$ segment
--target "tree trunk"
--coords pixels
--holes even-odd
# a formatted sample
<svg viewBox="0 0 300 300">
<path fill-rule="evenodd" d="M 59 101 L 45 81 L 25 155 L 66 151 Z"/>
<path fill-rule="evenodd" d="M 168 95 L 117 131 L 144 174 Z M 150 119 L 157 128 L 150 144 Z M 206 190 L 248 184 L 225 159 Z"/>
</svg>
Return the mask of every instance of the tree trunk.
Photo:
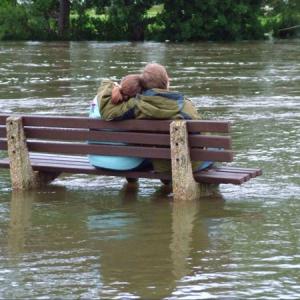
<svg viewBox="0 0 300 300">
<path fill-rule="evenodd" d="M 143 24 L 139 23 L 140 24 L 136 24 L 133 28 L 131 36 L 131 40 L 134 41 L 143 41 L 144 39 L 144 29 Z"/>
<path fill-rule="evenodd" d="M 70 8 L 70 1 L 68 0 L 59 0 L 59 7 L 58 26 L 58 34 L 61 39 L 65 39 L 68 37 L 69 29 Z"/>
</svg>

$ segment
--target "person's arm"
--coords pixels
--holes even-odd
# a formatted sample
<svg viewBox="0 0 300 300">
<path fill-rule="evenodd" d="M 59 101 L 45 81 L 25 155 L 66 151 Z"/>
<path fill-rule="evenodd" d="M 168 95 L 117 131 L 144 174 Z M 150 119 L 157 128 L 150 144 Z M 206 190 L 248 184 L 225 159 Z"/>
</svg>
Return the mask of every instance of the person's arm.
<svg viewBox="0 0 300 300">
<path fill-rule="evenodd" d="M 131 97 L 128 101 L 121 102 L 117 104 L 113 104 L 111 101 L 111 96 L 112 90 L 115 84 L 112 80 L 103 80 L 98 90 L 98 104 L 101 116 L 103 120 L 111 121 L 112 120 L 117 120 L 134 119 L 135 115 L 136 99 Z"/>
<path fill-rule="evenodd" d="M 185 114 L 190 118 L 196 120 L 202 119 L 196 108 L 191 100 L 187 98 L 185 98 L 185 99 L 182 111 Z"/>
</svg>

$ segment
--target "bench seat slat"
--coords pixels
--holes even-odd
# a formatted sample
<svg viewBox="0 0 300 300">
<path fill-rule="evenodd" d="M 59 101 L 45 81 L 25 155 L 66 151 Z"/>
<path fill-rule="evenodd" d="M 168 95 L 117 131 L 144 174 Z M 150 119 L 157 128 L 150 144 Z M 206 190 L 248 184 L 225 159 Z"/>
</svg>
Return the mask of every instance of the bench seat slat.
<svg viewBox="0 0 300 300">
<path fill-rule="evenodd" d="M 222 172 L 218 172 L 218 170 L 211 169 L 211 170 L 199 172 L 199 173 L 194 174 L 195 180 L 198 182 L 211 183 L 209 184 L 222 183 L 241 184 L 249 180 L 252 177 L 247 173 L 236 173 Z"/>
<path fill-rule="evenodd" d="M 23 119 L 24 126 L 54 127 L 69 128 L 113 129 L 114 130 L 122 129 L 128 131 L 167 132 L 169 132 L 169 127 L 172 120 L 155 120 L 155 122 L 152 120 L 136 120 L 114 121 L 106 121 L 84 117 L 80 117 L 66 116 L 62 117 L 56 116 L 24 115 L 20 115 Z M 189 132 L 220 132 L 227 133 L 230 129 L 230 122 L 226 121 L 203 120 L 189 120 L 187 128 Z M 6 114 L 0 114 L 0 125 L 5 125 L 6 119 L 10 115 Z"/>
<path fill-rule="evenodd" d="M 30 157 L 30 158 L 37 159 L 45 159 L 45 160 L 49 159 L 53 159 L 54 157 L 58 160 L 75 161 L 80 161 L 78 162 L 84 161 L 82 162 L 87 162 L 88 160 L 87 156 L 77 155 L 61 155 L 63 154 L 57 155 L 45 153 L 31 152 L 29 153 Z"/>
<path fill-rule="evenodd" d="M 30 155 L 31 160 L 34 160 L 35 162 L 39 162 L 47 164 L 50 160 L 51 163 L 61 164 L 80 165 L 86 165 L 90 163 L 86 157 L 82 157 L 86 159 L 79 159 L 76 157 L 75 159 L 75 157 L 71 159 L 69 158 L 61 158 L 60 155 L 56 155 L 56 157 L 50 157 L 46 158 L 41 156 L 34 156 Z"/>
<path fill-rule="evenodd" d="M 170 174 L 164 174 L 146 171 L 113 171 L 96 168 L 90 165 L 86 157 L 82 156 L 81 157 L 63 156 L 58 155 L 30 153 L 31 161 L 34 170 L 53 172 L 77 173 L 114 176 L 129 177 L 134 178 L 171 179 Z M 223 183 L 240 184 L 247 181 L 252 177 L 251 172 L 258 169 L 236 168 L 245 171 L 242 173 L 230 172 L 220 171 L 221 168 L 212 168 L 206 171 L 202 171 L 194 174 L 196 181 L 206 183 L 218 184 Z M 8 158 L 0 159 L 0 167 L 9 167 L 9 162 Z M 233 169 L 235 167 L 227 167 Z"/>
<path fill-rule="evenodd" d="M 75 164 L 85 164 L 89 163 L 88 158 L 87 156 L 66 156 L 62 155 L 54 156 L 53 154 L 37 153 L 30 153 L 30 158 L 35 160 L 36 161 L 45 162 L 46 164 L 48 160 L 54 161 L 58 163 L 60 162 L 64 163 Z M 241 173 L 239 174 L 247 173 L 253 178 L 262 174 L 261 169 L 249 168 L 245 168 L 226 166 L 223 166 L 219 167 L 215 167 L 213 168 L 219 172 L 236 173 Z"/>
<path fill-rule="evenodd" d="M 241 168 L 230 167 L 217 167 L 219 168 L 215 168 L 220 172 L 238 173 L 242 173 L 240 174 L 247 172 L 251 177 L 252 178 L 262 175 L 262 170 L 260 169 Z"/>
<path fill-rule="evenodd" d="M 248 172 L 252 172 L 257 176 L 263 175 L 262 174 L 262 169 L 256 168 L 247 168 L 239 167 L 225 166 L 227 167 L 223 167 L 225 168 L 229 170 L 229 171 L 231 170 L 242 171 L 247 170 Z"/>
<path fill-rule="evenodd" d="M 30 158 L 35 160 L 33 161 L 48 163 L 46 162 L 50 160 L 59 163 L 65 163 L 77 165 L 82 165 L 89 164 L 89 162 L 87 156 L 69 156 L 57 155 L 41 153 L 42 154 L 36 153 L 30 153 Z M 223 166 L 219 167 L 214 167 L 214 171 L 215 170 L 219 172 L 234 173 L 245 174 L 245 173 L 249 174 L 251 178 L 254 178 L 258 176 L 262 175 L 262 173 L 261 169 L 250 168 L 246 168 L 227 166 Z"/>
<path fill-rule="evenodd" d="M 36 161 L 35 159 L 31 159 L 31 165 L 35 171 L 55 172 L 70 173 L 76 173 L 97 175 L 116 176 L 122 177 L 139 178 L 144 178 L 161 179 L 170 180 L 172 175 L 168 174 L 157 173 L 149 171 L 112 171 L 104 169 L 96 168 L 91 165 L 87 162 L 83 164 L 79 165 L 73 165 L 69 162 L 62 164 L 61 162 L 57 162 L 49 160 L 45 161 Z M 0 159 L 0 167 L 9 168 L 9 161 L 6 157 L 6 159 Z"/>
</svg>

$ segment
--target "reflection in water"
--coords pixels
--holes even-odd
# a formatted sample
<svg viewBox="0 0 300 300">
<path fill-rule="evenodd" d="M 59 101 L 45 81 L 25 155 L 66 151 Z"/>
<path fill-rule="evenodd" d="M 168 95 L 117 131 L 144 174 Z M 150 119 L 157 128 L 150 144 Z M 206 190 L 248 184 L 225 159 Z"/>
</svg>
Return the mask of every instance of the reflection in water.
<svg viewBox="0 0 300 300">
<path fill-rule="evenodd" d="M 85 223 L 75 221 L 78 216 L 70 214 L 75 209 L 67 197 L 66 189 L 54 187 L 42 192 L 12 192 L 11 197 L 10 222 L 8 237 L 8 248 L 11 259 L 10 268 L 16 270 L 12 273 L 14 277 L 13 282 L 20 287 L 13 292 L 8 289 L 5 293 L 6 297 L 21 296 L 24 277 L 22 269 L 29 272 L 27 276 L 33 283 L 37 280 L 52 280 L 57 286 L 57 280 L 65 280 L 69 285 L 74 281 L 67 271 L 75 251 L 73 241 L 82 241 L 86 246 L 77 250 L 80 260 L 76 263 L 83 266 L 91 259 L 84 248 L 88 247 L 95 254 L 92 260 L 95 277 L 93 290 L 86 294 L 104 298 L 141 297 L 147 299 L 161 299 L 177 292 L 185 276 L 192 276 L 194 272 L 192 262 L 199 259 L 199 252 L 204 253 L 210 246 L 209 236 L 211 228 L 205 219 L 212 218 L 221 219 L 239 214 L 235 211 L 225 210 L 223 197 L 208 198 L 201 201 L 171 202 L 169 195 L 171 190 L 169 186 L 162 186 L 154 192 L 149 203 L 139 201 L 137 185 L 125 183 L 117 198 L 121 203 L 114 203 L 110 197 L 103 197 L 92 207 L 88 204 L 82 203 L 80 219 L 86 218 Z M 55 228 L 62 230 L 65 236 L 71 229 L 73 237 L 62 241 L 58 236 L 54 244 L 45 245 L 44 254 L 39 256 L 38 260 L 26 257 L 26 253 L 38 246 L 46 229 L 41 232 L 35 230 L 33 226 L 40 228 L 54 226 L 47 223 L 51 215 L 56 218 Z M 50 208 L 46 220 L 34 217 L 34 223 L 32 227 L 32 206 L 45 205 Z M 60 216 L 66 220 L 55 217 L 49 204 L 49 194 L 53 204 L 57 205 L 59 209 L 68 210 L 69 214 L 64 213 Z M 87 284 L 82 276 L 77 293 Z M 34 267 L 40 275 L 36 278 L 30 270 Z M 29 232 L 36 232 L 31 246 Z M 48 234 L 48 238 L 53 239 L 53 228 Z M 65 228 L 66 221 L 71 224 L 71 228 Z M 89 237 L 89 243 L 85 244 L 86 237 Z M 36 295 L 39 295 L 42 290 L 38 289 Z M 74 199 L 75 205 L 81 205 Z M 40 265 L 41 270 L 35 268 Z M 44 268 L 48 270 L 45 275 Z M 64 268 L 66 273 L 61 273 Z"/>
<path fill-rule="evenodd" d="M 13 191 L 11 195 L 10 215 L 10 219 L 8 235 L 8 248 L 10 253 L 13 257 L 23 252 L 26 240 L 26 233 L 31 225 L 32 205 L 35 200 L 37 195 L 36 192 Z"/>
<path fill-rule="evenodd" d="M 19 267 L 22 261 L 23 256 L 25 251 L 25 247 L 27 240 L 28 232 L 31 226 L 32 206 L 36 196 L 36 192 L 27 192 L 19 191 L 17 192 L 12 192 L 11 196 L 10 211 L 10 219 L 8 233 L 8 257 L 10 257 L 8 265 L 12 271 L 6 275 L 8 275 L 4 282 L 7 281 L 6 287 L 2 290 L 4 294 L 4 299 L 15 299 L 23 297 L 23 292 L 17 289 L 9 288 L 9 285 L 13 283 L 18 285 L 21 284 L 24 279 L 23 275 Z"/>
<path fill-rule="evenodd" d="M 231 216 L 230 210 L 224 210 L 224 202 L 222 197 L 208 198 L 201 201 L 171 202 L 169 197 L 170 187 L 164 186 L 157 189 L 148 203 L 136 201 L 136 189 L 128 189 L 128 185 L 125 185 L 119 195 L 125 205 L 122 213 L 118 210 L 112 209 L 100 215 L 96 218 L 99 223 L 89 227 L 94 233 L 95 238 L 101 251 L 100 261 L 102 278 L 104 283 L 100 296 L 109 298 L 126 297 L 141 297 L 145 299 L 161 299 L 169 296 L 177 289 L 177 285 L 185 276 L 193 274 L 193 266 L 191 262 L 199 250 L 203 251 L 209 247 L 209 227 L 204 220 L 215 212 L 214 218 L 222 218 L 222 210 L 225 216 Z"/>
<path fill-rule="evenodd" d="M 137 198 L 139 186 L 138 182 L 134 182 L 130 183 L 125 182 L 122 189 L 121 190 L 119 196 L 120 194 L 120 198 L 124 204 L 137 201 Z"/>
<path fill-rule="evenodd" d="M 194 222 L 199 209 L 199 201 L 192 201 L 182 202 L 178 201 L 173 203 L 172 212 L 172 241 L 170 245 L 171 252 L 173 264 L 173 274 L 177 280 L 183 277 L 188 274 L 189 270 L 188 265 L 188 259 L 190 252 L 191 248 L 191 244 Z M 203 239 L 201 236 L 201 242 Z"/>
</svg>

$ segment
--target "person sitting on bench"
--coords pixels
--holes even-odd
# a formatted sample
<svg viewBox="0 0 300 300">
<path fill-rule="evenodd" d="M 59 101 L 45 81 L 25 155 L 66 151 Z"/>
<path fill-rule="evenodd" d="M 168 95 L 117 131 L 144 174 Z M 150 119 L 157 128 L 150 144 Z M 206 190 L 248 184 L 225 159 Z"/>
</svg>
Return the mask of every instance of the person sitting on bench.
<svg viewBox="0 0 300 300">
<path fill-rule="evenodd" d="M 98 99 L 103 99 L 110 100 L 105 103 L 111 102 L 114 106 L 120 102 L 124 102 L 123 103 L 129 99 L 134 97 L 142 91 L 141 80 L 141 76 L 138 74 L 132 74 L 126 76 L 121 80 L 120 84 L 115 83 L 110 80 L 103 80 L 99 89 L 98 94 L 93 100 L 90 109 L 89 117 L 101 119 L 102 117 L 99 108 Z M 140 158 L 136 157 L 120 156 L 115 156 L 99 155 L 89 154 L 88 157 L 90 164 L 97 167 L 114 170 L 123 170 L 121 171 L 129 170 L 151 168 L 151 162 L 147 159 Z M 117 143 L 106 142 L 88 141 L 88 143 L 93 144 L 115 144 Z M 122 145 L 119 142 L 118 145 Z"/>
<path fill-rule="evenodd" d="M 178 92 L 169 90 L 169 77 L 164 66 L 156 63 L 152 63 L 145 66 L 140 78 L 143 92 L 131 98 L 121 100 L 116 102 L 112 100 L 112 92 L 116 85 L 112 81 L 106 80 L 102 82 L 98 91 L 98 95 L 97 99 L 102 119 L 109 121 L 115 120 L 138 119 L 171 119 L 169 120 L 182 119 L 188 120 L 195 119 L 201 119 L 196 108 L 191 101 L 182 94 Z M 166 160 L 152 160 L 154 170 L 158 172 L 170 172 L 171 168 L 170 161 Z M 210 166 L 212 162 L 205 162 L 195 161 L 193 164 L 193 170 L 198 171 Z"/>
</svg>

